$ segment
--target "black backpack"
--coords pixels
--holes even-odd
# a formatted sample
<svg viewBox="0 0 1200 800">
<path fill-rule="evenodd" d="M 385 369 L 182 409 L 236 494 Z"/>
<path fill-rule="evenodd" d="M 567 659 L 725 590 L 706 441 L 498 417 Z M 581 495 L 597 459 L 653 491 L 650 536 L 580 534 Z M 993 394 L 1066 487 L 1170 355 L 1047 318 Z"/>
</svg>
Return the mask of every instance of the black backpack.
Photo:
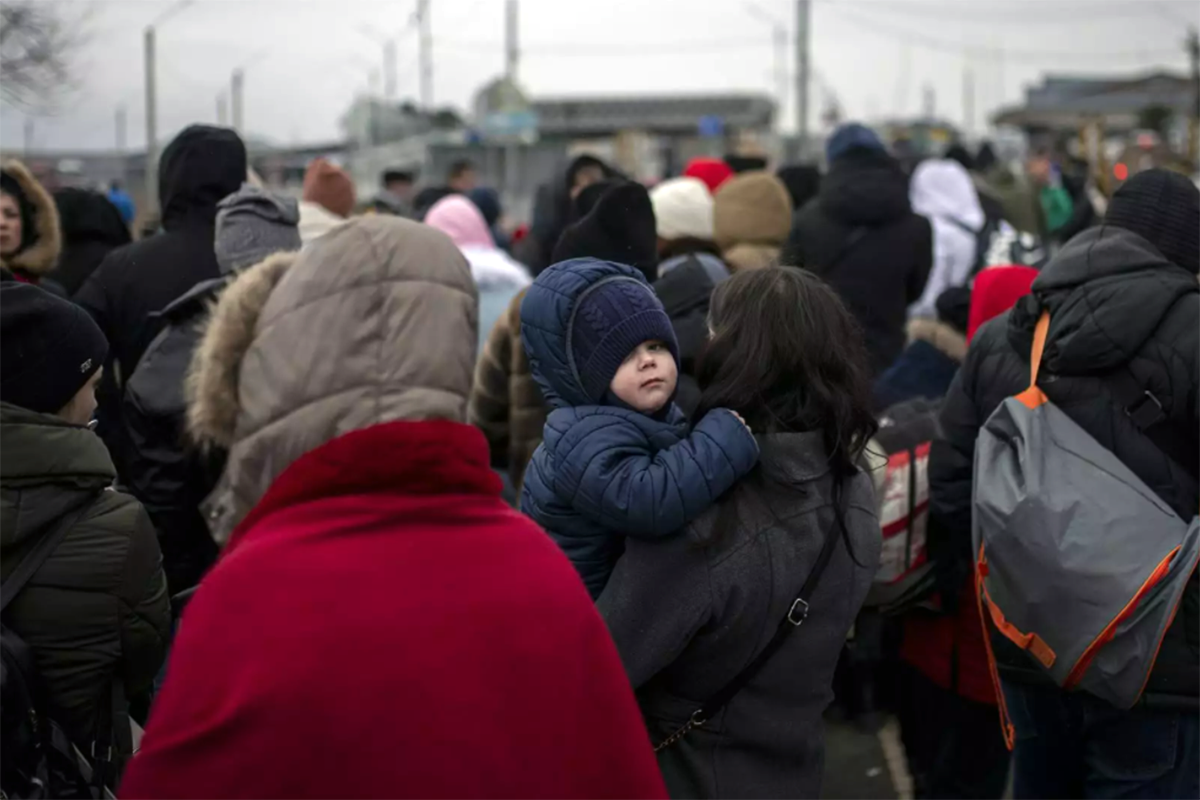
<svg viewBox="0 0 1200 800">
<path fill-rule="evenodd" d="M 100 741 L 93 743 L 93 762 L 89 763 L 72 743 L 58 724 L 47 716 L 45 693 L 32 648 L 2 620 L 3 613 L 52 553 L 95 498 L 90 498 L 65 516 L 33 546 L 0 587 L 0 649 L 2 653 L 2 670 L 0 674 L 0 746 L 4 752 L 0 765 L 0 795 L 6 798 L 98 798 L 105 795 L 107 785 L 115 783 L 113 751 L 113 709 L 125 714 L 119 678 L 113 681 L 113 705 L 103 705 L 98 728 Z"/>
<path fill-rule="evenodd" d="M 974 260 L 969 275 L 969 279 L 974 277 L 988 265 L 988 256 L 992 241 L 999 231 L 1003 220 L 987 218 L 981 228 L 977 230 L 966 224 L 952 217 L 947 217 L 948 221 L 965 232 L 975 237 L 976 246 Z"/>
</svg>

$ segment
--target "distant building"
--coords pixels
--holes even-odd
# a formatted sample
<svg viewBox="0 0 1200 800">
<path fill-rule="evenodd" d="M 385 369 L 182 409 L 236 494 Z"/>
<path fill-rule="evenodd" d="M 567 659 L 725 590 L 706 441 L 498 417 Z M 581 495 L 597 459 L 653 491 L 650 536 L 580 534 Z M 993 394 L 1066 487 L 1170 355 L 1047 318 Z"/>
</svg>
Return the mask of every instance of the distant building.
<svg viewBox="0 0 1200 800">
<path fill-rule="evenodd" d="M 1047 75 L 1041 84 L 1027 89 L 1024 106 L 1001 109 L 991 120 L 998 125 L 1014 125 L 1033 135 L 1061 131 L 1076 131 L 1082 126 L 1098 120 L 1108 133 L 1129 132 L 1140 127 L 1145 111 L 1157 107 L 1168 109 L 1179 122 L 1185 120 L 1190 111 L 1193 96 L 1191 82 L 1185 75 L 1161 71 L 1132 77 Z"/>
<path fill-rule="evenodd" d="M 704 155 L 718 156 L 734 150 L 758 149 L 768 153 L 779 149 L 773 127 L 777 110 L 775 102 L 766 95 L 752 93 L 732 94 L 705 95 L 646 95 L 533 99 L 532 110 L 537 119 L 539 140 L 581 145 L 609 156 L 621 167 L 636 177 L 650 180 L 677 173 L 688 159 Z"/>
</svg>

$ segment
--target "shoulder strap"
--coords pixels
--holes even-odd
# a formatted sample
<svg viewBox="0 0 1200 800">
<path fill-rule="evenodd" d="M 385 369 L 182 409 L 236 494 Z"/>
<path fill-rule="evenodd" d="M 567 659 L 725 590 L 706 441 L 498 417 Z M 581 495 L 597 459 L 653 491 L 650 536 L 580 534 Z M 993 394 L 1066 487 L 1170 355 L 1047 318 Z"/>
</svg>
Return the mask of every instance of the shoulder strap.
<svg viewBox="0 0 1200 800">
<path fill-rule="evenodd" d="M 861 226 L 852 230 L 848 235 L 841 248 L 831 260 L 824 267 L 823 272 L 828 272 L 843 261 L 844 259 L 865 236 L 869 229 L 865 226 Z"/>
<path fill-rule="evenodd" d="M 1108 376 L 1109 385 L 1125 414 L 1145 437 L 1151 440 L 1160 451 L 1166 455 L 1193 478 L 1200 477 L 1200 455 L 1194 435 L 1189 435 L 1167 417 L 1158 398 L 1138 382 L 1126 364 Z"/>
<path fill-rule="evenodd" d="M 747 666 L 691 715 L 686 724 L 654 748 L 657 752 L 679 741 L 692 730 L 703 725 L 718 713 L 756 676 L 782 646 L 793 630 L 799 628 L 806 619 L 810 609 L 809 599 L 831 559 L 839 539 L 848 537 L 842 506 L 842 486 L 840 481 L 835 481 L 834 494 L 835 524 L 827 531 L 821 551 L 786 615 L 780 622 L 772 639 Z"/>
<path fill-rule="evenodd" d="M 67 533 L 94 501 L 96 495 L 90 495 L 87 499 L 63 515 L 53 527 L 41 537 L 0 586 L 0 612 L 6 609 L 41 567 L 61 542 Z"/>
</svg>

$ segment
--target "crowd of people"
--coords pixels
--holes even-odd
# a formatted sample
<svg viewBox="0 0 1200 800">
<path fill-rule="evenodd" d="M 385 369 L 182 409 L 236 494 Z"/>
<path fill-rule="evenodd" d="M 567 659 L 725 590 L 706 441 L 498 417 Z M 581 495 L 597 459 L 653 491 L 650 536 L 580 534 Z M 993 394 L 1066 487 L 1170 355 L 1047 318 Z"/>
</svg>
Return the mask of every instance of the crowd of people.
<svg viewBox="0 0 1200 800">
<path fill-rule="evenodd" d="M 298 201 L 250 181 L 244 143 L 229 129 L 189 126 L 161 153 L 157 229 L 131 242 L 132 202 L 122 191 L 46 190 L 15 160 L 0 169 L 0 550 L 4 561 L 4 796 L 169 797 L 820 797 L 831 705 L 872 730 L 882 712 L 896 714 L 917 797 L 1085 797 L 1200 797 L 1200 520 L 1200 191 L 1184 176 L 1158 169 L 1136 174 L 1098 208 L 1085 183 L 1048 149 L 1034 149 L 1023 169 L 961 146 L 917 163 L 899 160 L 869 127 L 848 123 L 828 139 L 823 162 L 770 169 L 762 157 L 703 158 L 649 188 L 591 154 L 578 157 L 537 194 L 530 225 L 512 230 L 496 193 L 465 160 L 419 191 L 415 173 L 391 169 L 365 204 L 345 170 L 321 158 L 310 163 Z M 1160 515 L 1080 528 L 1083 483 L 1102 475 Z M 1098 575 L 1082 552 L 1134 546 L 1149 524 L 1173 550 Z M 1079 655 L 1062 638 L 1075 600 L 1089 608 L 1118 603 Z M 1011 578 L 1011 563 L 1079 590 L 1055 608 Z M 1085 464 L 1073 481 L 1042 474 L 1060 449 Z M 1112 597 L 1113 575 L 1135 586 L 1132 596 Z"/>
</svg>

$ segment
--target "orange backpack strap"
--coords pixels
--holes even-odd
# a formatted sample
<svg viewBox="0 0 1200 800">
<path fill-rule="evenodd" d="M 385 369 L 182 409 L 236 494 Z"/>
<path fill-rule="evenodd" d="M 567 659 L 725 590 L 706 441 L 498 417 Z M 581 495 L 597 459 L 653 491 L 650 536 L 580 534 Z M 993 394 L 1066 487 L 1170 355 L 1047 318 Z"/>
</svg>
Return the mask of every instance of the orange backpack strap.
<svg viewBox="0 0 1200 800">
<path fill-rule="evenodd" d="M 1047 402 L 1046 396 L 1037 386 L 1037 380 L 1043 354 L 1050 321 L 1049 311 L 1044 311 L 1035 326 L 1034 336 L 1030 359 L 1030 370 L 1031 378 L 1029 387 L 1024 391 L 1016 396 L 1016 399 L 1031 409 L 1039 406 Z"/>
</svg>

